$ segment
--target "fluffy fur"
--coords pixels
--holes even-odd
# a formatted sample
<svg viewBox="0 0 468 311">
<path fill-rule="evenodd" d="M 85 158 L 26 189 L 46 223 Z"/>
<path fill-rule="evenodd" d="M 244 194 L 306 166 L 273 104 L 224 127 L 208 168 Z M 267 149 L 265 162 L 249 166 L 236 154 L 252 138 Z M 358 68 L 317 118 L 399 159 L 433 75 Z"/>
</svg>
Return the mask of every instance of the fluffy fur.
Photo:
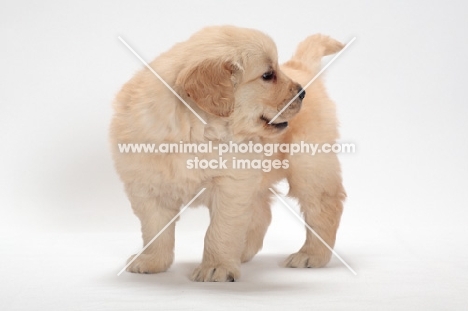
<svg viewBox="0 0 468 311">
<path fill-rule="evenodd" d="M 277 60 L 276 46 L 270 38 L 259 31 L 229 26 L 205 28 L 158 57 L 150 65 L 208 124 L 203 124 L 190 110 L 147 69 L 142 70 L 123 86 L 114 103 L 115 113 L 111 126 L 110 134 L 115 167 L 123 182 L 134 212 L 140 220 L 144 246 L 156 235 L 201 188 L 207 188 L 194 204 L 207 206 L 210 211 L 211 222 L 206 234 L 203 261 L 192 274 L 193 281 L 234 281 L 240 277 L 240 263 L 248 261 L 262 248 L 263 239 L 271 220 L 270 204 L 272 195 L 268 189 L 285 177 L 290 185 L 290 195 L 298 199 L 306 221 L 333 248 L 345 196 L 340 174 L 340 166 L 335 154 L 293 155 L 276 154 L 272 158 L 287 159 L 290 165 L 288 169 L 275 169 L 266 174 L 262 170 L 208 169 L 187 169 L 186 160 L 194 158 L 193 154 L 164 154 L 120 153 L 117 147 L 118 143 L 198 143 L 210 141 L 217 143 L 227 142 L 290 143 L 303 141 L 313 143 L 334 143 L 338 137 L 334 105 L 327 95 L 321 80 L 316 80 L 308 89 L 305 99 L 297 98 L 271 126 L 267 124 L 301 89 L 318 71 L 322 57 L 339 51 L 343 45 L 327 36 L 313 35 L 300 43 L 292 59 L 280 67 Z M 129 267 L 128 271 L 138 273 L 156 273 L 166 271 L 173 262 L 175 224 L 171 224 Z M 302 248 L 285 261 L 287 267 L 322 267 L 330 261 L 331 253 L 315 236 L 308 232 Z M 255 158 L 262 159 L 262 154 L 230 154 L 223 157 Z M 201 159 L 218 159 L 217 154 L 196 154 Z"/>
</svg>

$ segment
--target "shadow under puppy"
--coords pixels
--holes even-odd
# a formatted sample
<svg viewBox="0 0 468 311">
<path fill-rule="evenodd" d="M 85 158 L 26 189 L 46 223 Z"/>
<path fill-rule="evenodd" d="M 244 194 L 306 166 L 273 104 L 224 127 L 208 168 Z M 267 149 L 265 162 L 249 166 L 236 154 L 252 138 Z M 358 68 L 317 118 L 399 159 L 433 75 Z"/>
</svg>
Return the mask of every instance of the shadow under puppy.
<svg viewBox="0 0 468 311">
<path fill-rule="evenodd" d="M 206 123 L 206 125 L 145 67 L 123 86 L 114 103 L 115 112 L 110 131 L 113 157 L 116 169 L 123 182 L 134 212 L 140 220 L 144 246 L 159 233 L 202 188 L 207 188 L 193 203 L 209 207 L 211 222 L 206 234 L 202 262 L 194 271 L 191 278 L 195 281 L 233 281 L 239 278 L 241 262 L 249 261 L 262 248 L 264 236 L 271 221 L 270 207 L 272 194 L 268 189 L 285 177 L 290 185 L 290 195 L 298 199 L 306 222 L 333 248 L 345 198 L 338 159 L 335 154 L 274 154 L 269 158 L 287 162 L 288 166 L 266 172 L 260 169 L 234 169 L 232 165 L 227 168 L 199 169 L 187 169 L 187 163 L 195 157 L 207 160 L 218 159 L 218 153 L 121 153 L 118 144 L 206 143 L 210 141 L 215 145 L 231 142 L 239 144 L 251 141 L 255 144 L 304 142 L 309 143 L 334 143 L 338 137 L 334 104 L 328 97 L 320 79 L 316 80 L 306 92 L 301 88 L 317 74 L 322 56 L 338 52 L 344 45 L 326 36 L 314 35 L 300 43 L 292 59 L 282 66 L 278 65 L 276 46 L 270 37 L 256 30 L 226 26 L 203 28 L 186 41 L 177 44 L 149 64 L 184 100 Z M 175 223 L 172 224 L 128 266 L 127 271 L 138 273 L 156 273 L 166 271 L 174 260 Z M 287 267 L 322 267 L 330 261 L 331 253 L 309 230 L 303 247 L 284 262 Z M 237 157 L 252 160 L 266 158 L 264 154 L 231 152 L 227 156 L 231 159 Z M 290 104 L 270 125 L 270 121 L 292 100 Z"/>
</svg>

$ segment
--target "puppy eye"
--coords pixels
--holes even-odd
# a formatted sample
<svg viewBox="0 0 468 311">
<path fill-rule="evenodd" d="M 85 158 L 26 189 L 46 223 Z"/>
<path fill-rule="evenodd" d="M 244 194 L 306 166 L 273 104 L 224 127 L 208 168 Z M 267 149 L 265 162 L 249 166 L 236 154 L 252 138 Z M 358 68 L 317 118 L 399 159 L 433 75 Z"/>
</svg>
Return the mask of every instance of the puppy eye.
<svg viewBox="0 0 468 311">
<path fill-rule="evenodd" d="M 273 71 L 269 71 L 267 72 L 262 75 L 262 79 L 266 81 L 269 81 L 275 78 L 275 72 Z"/>
</svg>

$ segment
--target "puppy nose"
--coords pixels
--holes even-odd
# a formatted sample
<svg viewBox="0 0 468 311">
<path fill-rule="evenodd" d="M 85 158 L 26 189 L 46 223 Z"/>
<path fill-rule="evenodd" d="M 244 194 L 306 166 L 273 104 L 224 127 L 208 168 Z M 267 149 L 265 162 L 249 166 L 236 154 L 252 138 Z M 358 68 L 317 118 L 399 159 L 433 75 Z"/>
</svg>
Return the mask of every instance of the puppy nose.
<svg viewBox="0 0 468 311">
<path fill-rule="evenodd" d="M 299 85 L 298 90 L 299 96 L 298 96 L 302 101 L 304 98 L 306 93 L 304 89 L 300 86 Z"/>
</svg>

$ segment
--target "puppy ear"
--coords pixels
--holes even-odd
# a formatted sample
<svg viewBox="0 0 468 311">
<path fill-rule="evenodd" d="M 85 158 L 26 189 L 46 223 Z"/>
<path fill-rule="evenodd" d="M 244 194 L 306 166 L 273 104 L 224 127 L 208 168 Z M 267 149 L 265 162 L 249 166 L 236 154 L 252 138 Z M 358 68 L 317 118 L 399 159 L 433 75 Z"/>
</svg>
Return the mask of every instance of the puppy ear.
<svg viewBox="0 0 468 311">
<path fill-rule="evenodd" d="M 240 65 L 234 64 L 230 62 L 225 62 L 213 60 L 206 60 L 193 67 L 182 71 L 177 78 L 176 85 L 180 86 L 191 99 L 203 110 L 211 114 L 222 117 L 227 117 L 234 111 L 234 86 L 235 82 L 233 73 L 240 69 Z"/>
</svg>

